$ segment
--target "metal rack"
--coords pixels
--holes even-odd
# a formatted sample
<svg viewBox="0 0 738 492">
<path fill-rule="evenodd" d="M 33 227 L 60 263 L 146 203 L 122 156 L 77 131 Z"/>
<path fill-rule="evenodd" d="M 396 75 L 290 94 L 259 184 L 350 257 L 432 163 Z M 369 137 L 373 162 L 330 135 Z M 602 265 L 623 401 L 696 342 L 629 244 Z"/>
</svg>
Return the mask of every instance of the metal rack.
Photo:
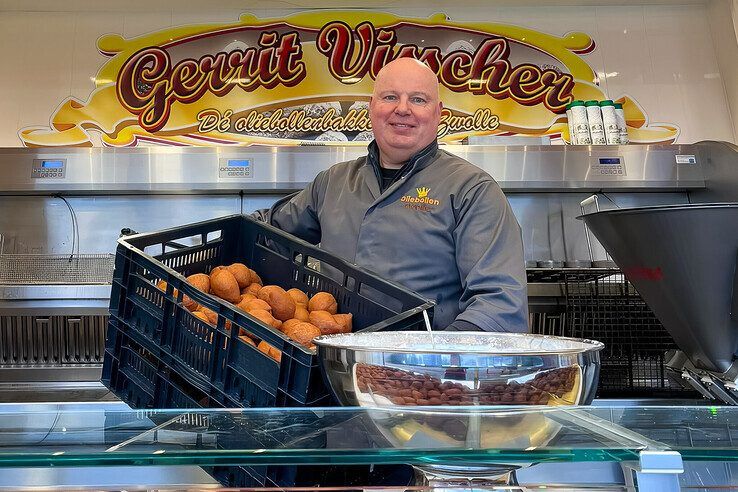
<svg viewBox="0 0 738 492">
<path fill-rule="evenodd" d="M 605 343 L 605 348 L 601 353 L 601 366 L 598 397 L 636 397 L 640 396 L 679 397 L 689 397 L 697 394 L 670 378 L 666 366 L 669 351 L 678 349 L 673 339 L 619 269 L 576 269 L 540 270 L 528 270 L 528 282 L 558 282 L 564 295 L 564 304 L 555 312 L 532 313 L 532 332 L 542 334 L 594 339 Z"/>
<path fill-rule="evenodd" d="M 82 254 L 64 255 L 0 254 L 0 285 L 66 285 L 111 284 L 114 265 L 114 254 Z"/>
</svg>

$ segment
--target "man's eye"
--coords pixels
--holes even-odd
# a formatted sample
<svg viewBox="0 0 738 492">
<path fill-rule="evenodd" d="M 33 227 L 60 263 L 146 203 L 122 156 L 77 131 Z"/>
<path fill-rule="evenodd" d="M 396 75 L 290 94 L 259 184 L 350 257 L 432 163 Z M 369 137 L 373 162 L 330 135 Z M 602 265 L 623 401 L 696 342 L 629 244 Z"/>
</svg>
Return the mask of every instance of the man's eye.
<svg viewBox="0 0 738 492">
<path fill-rule="evenodd" d="M 385 95 L 383 99 L 387 101 L 392 101 L 396 100 L 396 96 L 392 95 Z"/>
<path fill-rule="evenodd" d="M 422 104 L 426 103 L 426 100 L 424 98 L 420 97 L 414 97 L 410 99 L 412 100 L 411 101 L 416 104 Z"/>
</svg>

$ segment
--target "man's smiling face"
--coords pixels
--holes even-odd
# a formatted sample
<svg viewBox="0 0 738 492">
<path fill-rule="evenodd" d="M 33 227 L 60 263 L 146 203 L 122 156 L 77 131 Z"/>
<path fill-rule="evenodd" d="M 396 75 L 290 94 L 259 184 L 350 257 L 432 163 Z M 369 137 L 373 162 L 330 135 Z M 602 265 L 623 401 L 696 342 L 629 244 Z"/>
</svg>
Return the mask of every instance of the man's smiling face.
<svg viewBox="0 0 738 492">
<path fill-rule="evenodd" d="M 442 105 L 439 99 L 437 76 L 425 65 L 411 58 L 400 58 L 386 65 L 379 73 L 376 79 L 372 98 L 369 108 L 369 113 L 375 138 L 380 151 L 381 162 L 384 167 L 399 167 L 416 153 L 435 140 L 440 120 Z"/>
</svg>

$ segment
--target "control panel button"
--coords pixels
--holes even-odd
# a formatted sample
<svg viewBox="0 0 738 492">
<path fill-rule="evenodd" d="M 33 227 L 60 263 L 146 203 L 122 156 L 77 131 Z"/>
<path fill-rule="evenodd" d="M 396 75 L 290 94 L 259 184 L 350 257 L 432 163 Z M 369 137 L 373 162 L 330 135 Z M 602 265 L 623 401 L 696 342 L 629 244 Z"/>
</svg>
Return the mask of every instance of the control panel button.
<svg viewBox="0 0 738 492">
<path fill-rule="evenodd" d="M 623 178 L 627 176 L 625 162 L 623 156 L 592 156 L 590 159 L 590 176 L 597 176 L 598 178 L 613 179 Z"/>
<path fill-rule="evenodd" d="M 33 179 L 62 179 L 65 177 L 66 165 L 66 159 L 62 158 L 51 158 L 47 159 L 33 159 L 31 178 Z"/>
<path fill-rule="evenodd" d="M 253 177 L 252 174 L 253 163 L 251 158 L 221 158 L 219 161 L 219 167 L 218 174 L 220 179 L 248 179 Z"/>
</svg>

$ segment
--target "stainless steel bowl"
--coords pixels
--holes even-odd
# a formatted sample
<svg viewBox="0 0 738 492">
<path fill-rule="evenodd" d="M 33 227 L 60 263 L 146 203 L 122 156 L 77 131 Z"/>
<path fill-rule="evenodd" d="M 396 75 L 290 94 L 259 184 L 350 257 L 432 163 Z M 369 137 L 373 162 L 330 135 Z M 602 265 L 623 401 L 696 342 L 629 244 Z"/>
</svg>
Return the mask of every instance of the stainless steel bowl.
<svg viewBox="0 0 738 492">
<path fill-rule="evenodd" d="M 589 404 L 594 397 L 599 373 L 599 352 L 604 346 L 600 342 L 542 335 L 468 332 L 385 332 L 363 333 L 353 333 L 322 336 L 315 339 L 323 370 L 330 387 L 341 404 L 349 406 L 428 406 Z"/>
<path fill-rule="evenodd" d="M 356 333 L 321 336 L 315 339 L 324 376 L 341 405 L 369 407 L 368 416 L 383 436 L 397 448 L 474 446 L 488 448 L 525 448 L 544 445 L 558 433 L 560 425 L 536 412 L 511 411 L 503 408 L 476 412 L 468 406 L 487 405 L 573 405 L 590 403 L 596 392 L 600 364 L 599 351 L 605 346 L 597 341 L 524 334 L 465 332 L 382 332 Z M 421 468 L 425 476 L 442 476 L 445 481 L 474 469 L 476 474 L 501 477 L 520 465 L 482 463 L 459 471 L 452 466 L 434 465 Z M 387 412 L 386 408 L 404 408 L 403 412 Z"/>
</svg>

